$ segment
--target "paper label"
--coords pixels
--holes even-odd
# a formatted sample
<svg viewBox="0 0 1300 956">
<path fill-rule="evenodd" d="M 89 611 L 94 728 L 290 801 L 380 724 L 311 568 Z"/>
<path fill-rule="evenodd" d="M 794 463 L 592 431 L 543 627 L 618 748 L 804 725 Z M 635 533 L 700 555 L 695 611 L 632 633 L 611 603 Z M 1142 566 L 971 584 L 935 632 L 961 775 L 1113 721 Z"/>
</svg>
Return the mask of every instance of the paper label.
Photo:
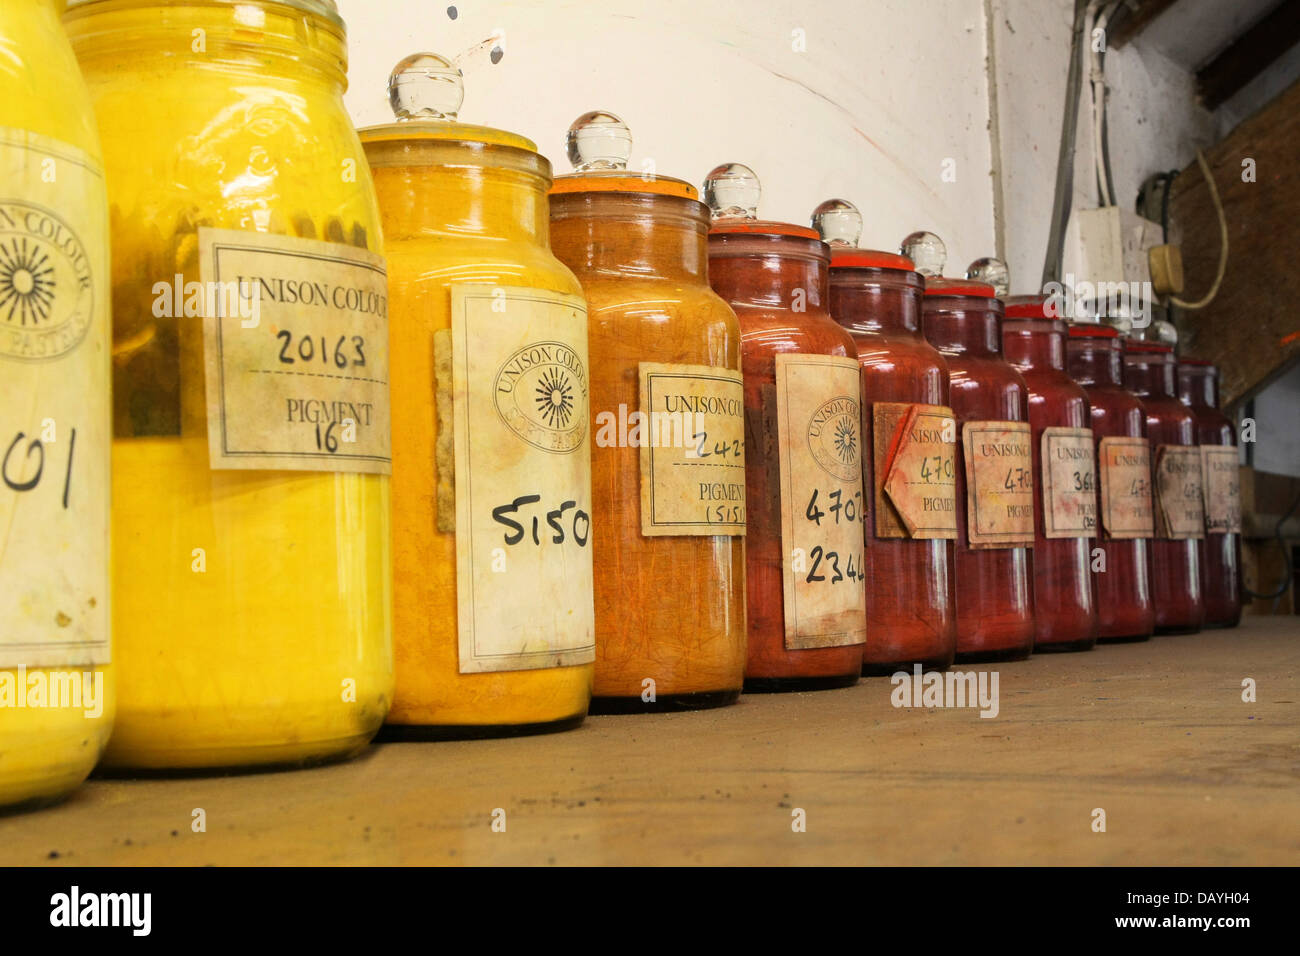
<svg viewBox="0 0 1300 956">
<path fill-rule="evenodd" d="M 87 667 L 110 663 L 108 558 L 110 403 L 110 271 L 103 172 L 92 157 L 68 144 L 21 130 L 0 127 L 0 491 L 0 667 Z"/>
<path fill-rule="evenodd" d="M 1200 445 L 1202 459 L 1204 494 L 1205 532 L 1220 534 L 1241 532 L 1241 515 L 1238 455 L 1236 446 Z"/>
<path fill-rule="evenodd" d="M 1090 428 L 1052 426 L 1044 429 L 1041 438 L 1041 471 L 1045 538 L 1049 539 L 1091 537 L 1096 534 L 1097 514 L 1097 499 L 1094 437 Z"/>
<path fill-rule="evenodd" d="M 1157 449 L 1154 469 L 1156 536 L 1165 539 L 1202 539 L 1205 531 L 1202 492 L 1201 456 L 1198 446 L 1159 445 Z"/>
<path fill-rule="evenodd" d="M 1102 519 L 1102 527 L 1107 537 L 1115 539 L 1150 538 L 1154 532 L 1149 442 L 1146 438 L 1108 436 L 1102 438 L 1098 448 Z"/>
<path fill-rule="evenodd" d="M 955 539 L 957 535 L 955 483 L 956 423 L 952 410 L 946 407 L 922 404 L 878 402 L 873 405 L 873 452 L 875 493 L 875 534 L 882 538 Z"/>
<path fill-rule="evenodd" d="M 451 288 L 454 443 L 459 655 L 460 673 L 507 671 L 587 664 L 594 660 L 594 626 L 589 431 L 589 377 L 586 304 L 580 297 L 529 288 L 466 284 Z"/>
<path fill-rule="evenodd" d="M 746 526 L 743 384 L 740 372 L 718 367 L 676 364 L 640 363 L 640 426 L 641 514 L 643 535 L 744 535 Z"/>
<path fill-rule="evenodd" d="M 854 358 L 818 355 L 778 354 L 775 359 L 784 569 L 785 646 L 789 649 L 824 648 L 864 643 L 866 629 L 863 554 L 864 549 L 861 421 L 859 367 Z"/>
<path fill-rule="evenodd" d="M 1029 423 L 1004 421 L 973 421 L 962 424 L 965 475 L 967 486 L 967 535 L 969 547 L 976 549 L 1026 546 L 1034 543 L 1032 435 Z"/>
<path fill-rule="evenodd" d="M 250 232 L 201 228 L 199 234 L 201 287 L 204 291 L 204 352 L 210 459 L 213 469 L 263 469 L 391 474 L 388 368 L 387 286 L 384 259 L 364 250 L 342 244 Z"/>
</svg>

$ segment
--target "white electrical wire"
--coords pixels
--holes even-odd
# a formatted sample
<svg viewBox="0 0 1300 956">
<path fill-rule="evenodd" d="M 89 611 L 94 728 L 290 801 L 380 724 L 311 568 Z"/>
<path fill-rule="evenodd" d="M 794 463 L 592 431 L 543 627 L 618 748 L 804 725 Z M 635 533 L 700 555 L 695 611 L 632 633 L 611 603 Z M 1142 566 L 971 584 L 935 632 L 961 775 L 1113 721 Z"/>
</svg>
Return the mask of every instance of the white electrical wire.
<svg viewBox="0 0 1300 956">
<path fill-rule="evenodd" d="M 1111 185 L 1106 169 L 1103 137 L 1105 125 L 1106 103 L 1106 88 L 1102 52 L 1098 50 L 1095 36 L 1097 29 L 1102 31 L 1103 50 L 1105 41 L 1105 30 L 1110 18 L 1119 7 L 1121 0 L 1093 0 L 1089 5 L 1089 16 L 1092 26 L 1088 33 L 1091 66 L 1090 75 L 1093 99 L 1093 154 L 1096 177 L 1100 192 L 1099 207 L 1110 206 Z"/>
<path fill-rule="evenodd" d="M 1194 302 L 1188 302 L 1172 295 L 1168 301 L 1183 309 L 1194 310 L 1203 308 L 1211 303 L 1217 294 L 1225 274 L 1229 248 L 1229 237 L 1225 212 L 1211 170 L 1202 150 L 1198 148 L 1197 153 L 1198 164 L 1206 181 L 1219 222 L 1221 247 L 1218 265 L 1214 280 L 1208 292 L 1200 299 Z"/>
</svg>

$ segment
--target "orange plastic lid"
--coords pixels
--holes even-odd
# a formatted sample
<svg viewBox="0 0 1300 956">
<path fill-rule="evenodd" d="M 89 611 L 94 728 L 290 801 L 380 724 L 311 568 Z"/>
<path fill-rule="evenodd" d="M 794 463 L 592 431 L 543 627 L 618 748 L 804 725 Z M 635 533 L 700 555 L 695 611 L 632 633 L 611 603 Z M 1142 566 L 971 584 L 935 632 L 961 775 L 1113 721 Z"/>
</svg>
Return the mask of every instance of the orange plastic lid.
<svg viewBox="0 0 1300 956">
<path fill-rule="evenodd" d="M 652 174 L 640 175 L 630 174 L 625 170 L 610 170 L 567 174 L 555 177 L 550 194 L 590 192 L 627 192 L 676 196 L 698 200 L 698 192 L 694 186 L 682 180 Z"/>
<path fill-rule="evenodd" d="M 874 250 L 855 248 L 832 247 L 831 268 L 869 268 L 886 269 L 909 272 L 915 272 L 915 266 L 909 258 L 900 254 Z"/>
<path fill-rule="evenodd" d="M 820 241 L 821 237 L 817 232 L 810 228 L 788 223 L 758 220 L 715 220 L 710 229 L 710 235 L 729 234 L 753 234 L 801 237 Z"/>
<path fill-rule="evenodd" d="M 926 277 L 925 296 L 964 296 L 986 298 L 992 299 L 996 298 L 996 291 L 992 285 L 971 280 L 939 277 L 935 278 Z"/>
<path fill-rule="evenodd" d="M 1119 332 L 1115 327 L 1097 323 L 1074 323 L 1069 326 L 1069 334 L 1071 338 L 1097 338 L 1114 339 L 1119 337 Z"/>
</svg>

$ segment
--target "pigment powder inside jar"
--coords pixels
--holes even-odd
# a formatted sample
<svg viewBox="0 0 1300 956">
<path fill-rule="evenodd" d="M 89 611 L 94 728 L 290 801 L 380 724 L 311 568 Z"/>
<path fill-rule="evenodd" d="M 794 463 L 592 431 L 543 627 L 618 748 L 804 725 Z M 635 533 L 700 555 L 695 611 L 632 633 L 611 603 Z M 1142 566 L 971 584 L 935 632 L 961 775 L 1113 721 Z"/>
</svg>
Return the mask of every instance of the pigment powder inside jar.
<svg viewBox="0 0 1300 956">
<path fill-rule="evenodd" d="M 394 611 L 395 695 L 385 737 L 458 737 L 559 730 L 579 724 L 588 712 L 594 654 L 589 387 L 586 308 L 577 279 L 548 251 L 549 164 L 527 138 L 457 120 L 464 93 L 460 71 L 442 56 L 419 53 L 400 62 L 388 81 L 396 122 L 360 131 L 379 197 L 390 277 L 393 409 Z"/>
<path fill-rule="evenodd" d="M 851 335 L 859 364 L 862 401 L 866 605 L 867 635 L 863 658 L 864 674 L 890 674 L 919 665 L 926 669 L 943 669 L 952 662 L 957 638 L 953 574 L 958 502 L 956 496 L 957 428 L 949 402 L 949 375 L 944 357 L 920 335 L 923 279 L 910 260 L 900 254 L 857 248 L 863 221 L 856 207 L 844 200 L 827 200 L 813 213 L 813 224 L 831 247 L 829 306 L 833 318 Z"/>
<path fill-rule="evenodd" d="M 556 178 L 551 197 L 551 241 L 555 254 L 578 275 L 588 302 L 592 417 L 592 508 L 596 641 L 593 711 L 631 711 L 718 706 L 735 701 L 742 688 L 746 658 L 744 536 L 746 526 L 744 416 L 739 327 L 734 313 L 708 285 L 706 238 L 711 216 L 692 186 L 681 180 L 626 170 L 632 142 L 626 126 L 612 113 L 587 113 L 571 126 L 565 143 L 576 172 Z"/>
<path fill-rule="evenodd" d="M 709 237 L 709 277 L 714 290 L 734 309 L 740 324 L 745 404 L 745 468 L 748 517 L 746 552 L 748 635 L 747 691 L 812 690 L 853 685 L 860 675 L 865 628 L 862 450 L 859 374 L 853 341 L 827 312 L 828 248 L 811 228 L 756 219 L 761 188 L 755 173 L 741 164 L 727 164 L 712 170 L 703 189 L 714 218 Z"/>
<path fill-rule="evenodd" d="M 382 723 L 392 695 L 387 294 L 375 192 L 344 103 L 346 33 L 331 0 L 250 0 L 236 4 L 150 0 L 76 0 L 64 18 L 99 117 L 112 219 L 113 339 L 113 619 L 119 683 L 119 718 L 104 760 L 113 766 L 163 770 L 300 764 L 349 756 L 364 747 Z"/>
</svg>

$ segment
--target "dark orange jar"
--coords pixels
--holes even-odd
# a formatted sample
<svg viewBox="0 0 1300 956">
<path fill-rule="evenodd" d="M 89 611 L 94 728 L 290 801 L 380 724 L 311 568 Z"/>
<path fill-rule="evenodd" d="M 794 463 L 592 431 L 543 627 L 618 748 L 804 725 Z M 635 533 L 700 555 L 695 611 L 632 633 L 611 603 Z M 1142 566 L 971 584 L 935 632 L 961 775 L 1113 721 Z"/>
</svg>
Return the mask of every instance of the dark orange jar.
<svg viewBox="0 0 1300 956">
<path fill-rule="evenodd" d="M 904 255 L 857 248 L 862 220 L 855 206 L 842 200 L 831 200 L 819 206 L 812 220 L 831 247 L 830 314 L 851 335 L 859 364 L 862 395 L 863 473 L 865 497 L 867 638 L 862 661 L 863 674 L 884 675 L 921 665 L 923 669 L 943 669 L 951 664 L 956 649 L 957 631 L 953 571 L 957 523 L 955 418 L 949 405 L 948 367 L 943 357 L 920 333 L 924 280 Z"/>
<path fill-rule="evenodd" d="M 705 198 L 715 217 L 709 236 L 709 274 L 712 287 L 734 310 L 740 323 L 745 409 L 745 469 L 749 507 L 746 552 L 748 626 L 747 691 L 808 690 L 847 686 L 859 679 L 865 630 L 862 447 L 858 371 L 852 340 L 827 312 L 828 248 L 813 229 L 755 218 L 760 186 L 749 167 L 731 163 L 714 169 L 705 182 Z"/>
<path fill-rule="evenodd" d="M 1205 627 L 1234 627 L 1239 624 L 1242 610 L 1241 581 L 1241 515 L 1237 450 L 1234 423 L 1219 410 L 1218 368 L 1203 360 L 1180 359 L 1177 366 L 1178 388 L 1181 401 L 1190 407 L 1195 417 L 1196 437 L 1201 452 L 1205 514 L 1205 535 L 1201 548 L 1201 574 L 1205 605 Z"/>
<path fill-rule="evenodd" d="M 1192 633 L 1200 630 L 1206 617 L 1200 570 L 1200 546 L 1205 533 L 1199 456 L 1195 418 L 1191 410 L 1176 398 L 1176 368 L 1172 347 L 1151 342 L 1128 341 L 1124 354 L 1124 385 L 1142 401 L 1152 453 L 1152 483 L 1155 532 L 1152 543 L 1151 581 L 1156 633 Z"/>
<path fill-rule="evenodd" d="M 1034 477 L 1037 487 L 1034 497 L 1035 530 L 1034 573 L 1035 651 L 1077 651 L 1094 647 L 1098 626 L 1091 557 L 1097 517 L 1095 452 L 1087 393 L 1065 373 L 1066 324 L 1060 317 L 1062 300 L 1039 295 L 1009 298 L 1002 327 L 1003 354 L 1022 375 L 1028 387 L 1028 409 L 1033 441 Z"/>
<path fill-rule="evenodd" d="M 1099 642 L 1145 641 L 1152 635 L 1155 619 L 1150 582 L 1150 552 L 1153 524 L 1150 479 L 1150 447 L 1146 435 L 1146 419 L 1141 401 L 1122 386 L 1122 341 L 1116 328 L 1104 324 L 1082 323 L 1070 326 L 1067 344 L 1067 369 L 1072 379 L 1084 388 L 1088 396 L 1098 469 L 1097 493 L 1098 525 L 1096 545 L 1102 552 L 1102 563 L 1093 575 L 1097 598 Z"/>
</svg>

